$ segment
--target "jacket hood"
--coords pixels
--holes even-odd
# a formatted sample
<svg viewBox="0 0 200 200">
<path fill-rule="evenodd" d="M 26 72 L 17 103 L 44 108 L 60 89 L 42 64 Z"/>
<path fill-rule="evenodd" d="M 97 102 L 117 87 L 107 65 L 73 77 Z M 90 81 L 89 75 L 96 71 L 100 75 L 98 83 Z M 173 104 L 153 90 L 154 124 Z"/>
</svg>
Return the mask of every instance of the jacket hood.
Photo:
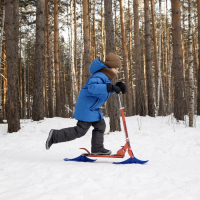
<svg viewBox="0 0 200 200">
<path fill-rule="evenodd" d="M 98 58 L 96 59 L 91 63 L 90 68 L 90 73 L 93 74 L 100 70 L 100 69 L 105 68 L 109 68 Z"/>
</svg>

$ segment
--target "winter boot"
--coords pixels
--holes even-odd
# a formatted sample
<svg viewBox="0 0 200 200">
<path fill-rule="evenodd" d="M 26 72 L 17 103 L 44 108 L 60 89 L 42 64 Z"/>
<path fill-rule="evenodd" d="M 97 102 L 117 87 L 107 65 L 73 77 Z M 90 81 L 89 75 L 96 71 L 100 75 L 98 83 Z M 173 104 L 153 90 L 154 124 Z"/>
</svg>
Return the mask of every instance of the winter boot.
<svg viewBox="0 0 200 200">
<path fill-rule="evenodd" d="M 93 155 L 110 155 L 112 153 L 111 150 L 108 150 L 104 148 L 105 149 L 103 149 L 100 151 L 96 152 L 92 152 Z"/>
<path fill-rule="evenodd" d="M 51 129 L 49 133 L 49 135 L 46 142 L 46 148 L 48 151 L 53 143 L 53 131 L 55 130 Z"/>
</svg>

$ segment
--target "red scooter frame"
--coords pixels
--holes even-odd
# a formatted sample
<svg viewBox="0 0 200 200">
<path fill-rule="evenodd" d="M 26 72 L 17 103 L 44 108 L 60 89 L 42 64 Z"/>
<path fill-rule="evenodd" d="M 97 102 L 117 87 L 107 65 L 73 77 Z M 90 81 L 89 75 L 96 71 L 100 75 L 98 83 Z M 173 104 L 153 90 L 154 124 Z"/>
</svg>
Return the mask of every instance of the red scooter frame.
<svg viewBox="0 0 200 200">
<path fill-rule="evenodd" d="M 129 154 L 131 158 L 134 158 L 134 155 L 131 148 L 129 139 L 128 134 L 125 118 L 124 111 L 124 109 L 121 104 L 120 95 L 118 94 L 119 103 L 120 107 L 121 114 L 123 122 L 124 132 L 125 132 L 126 142 L 124 146 L 120 149 L 118 150 L 116 154 L 106 155 L 94 155 L 89 152 L 86 148 L 79 148 L 84 150 L 88 153 L 86 154 L 82 154 L 82 156 L 93 157 L 99 157 L 116 158 L 123 158 L 125 155 L 126 151 L 128 151 L 128 155 Z"/>
</svg>

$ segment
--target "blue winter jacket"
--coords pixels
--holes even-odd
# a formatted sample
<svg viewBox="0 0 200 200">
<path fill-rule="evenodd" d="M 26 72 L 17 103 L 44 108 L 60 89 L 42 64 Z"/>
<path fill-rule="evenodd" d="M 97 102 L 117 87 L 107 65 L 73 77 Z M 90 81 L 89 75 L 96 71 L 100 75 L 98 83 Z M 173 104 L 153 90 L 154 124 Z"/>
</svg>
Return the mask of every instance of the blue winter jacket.
<svg viewBox="0 0 200 200">
<path fill-rule="evenodd" d="M 74 114 L 75 119 L 80 120 L 78 121 L 90 122 L 99 121 L 103 119 L 103 116 L 101 111 L 99 107 L 105 103 L 105 102 L 109 97 L 111 93 L 107 93 L 107 83 L 111 83 L 111 82 L 107 76 L 103 73 L 102 72 L 98 72 L 99 70 L 106 67 L 107 69 L 107 66 L 102 63 L 99 59 L 95 59 L 91 64 L 90 68 L 90 72 L 92 75 L 87 81 L 85 85 L 81 90 L 78 97 Z"/>
</svg>

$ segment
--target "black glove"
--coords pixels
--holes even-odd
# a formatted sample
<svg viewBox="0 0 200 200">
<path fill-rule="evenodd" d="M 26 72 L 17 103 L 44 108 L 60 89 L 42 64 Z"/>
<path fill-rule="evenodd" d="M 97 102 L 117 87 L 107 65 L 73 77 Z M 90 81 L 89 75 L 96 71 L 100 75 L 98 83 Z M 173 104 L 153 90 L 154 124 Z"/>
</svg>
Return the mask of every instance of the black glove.
<svg viewBox="0 0 200 200">
<path fill-rule="evenodd" d="M 122 82 L 118 82 L 117 81 L 116 86 L 120 87 L 120 88 L 122 92 L 122 94 L 125 94 L 126 92 L 126 85 Z"/>
<path fill-rule="evenodd" d="M 121 90 L 120 87 L 117 86 L 110 83 L 107 83 L 107 91 L 108 93 L 113 92 L 117 92 L 115 93 L 119 94 Z"/>
</svg>

